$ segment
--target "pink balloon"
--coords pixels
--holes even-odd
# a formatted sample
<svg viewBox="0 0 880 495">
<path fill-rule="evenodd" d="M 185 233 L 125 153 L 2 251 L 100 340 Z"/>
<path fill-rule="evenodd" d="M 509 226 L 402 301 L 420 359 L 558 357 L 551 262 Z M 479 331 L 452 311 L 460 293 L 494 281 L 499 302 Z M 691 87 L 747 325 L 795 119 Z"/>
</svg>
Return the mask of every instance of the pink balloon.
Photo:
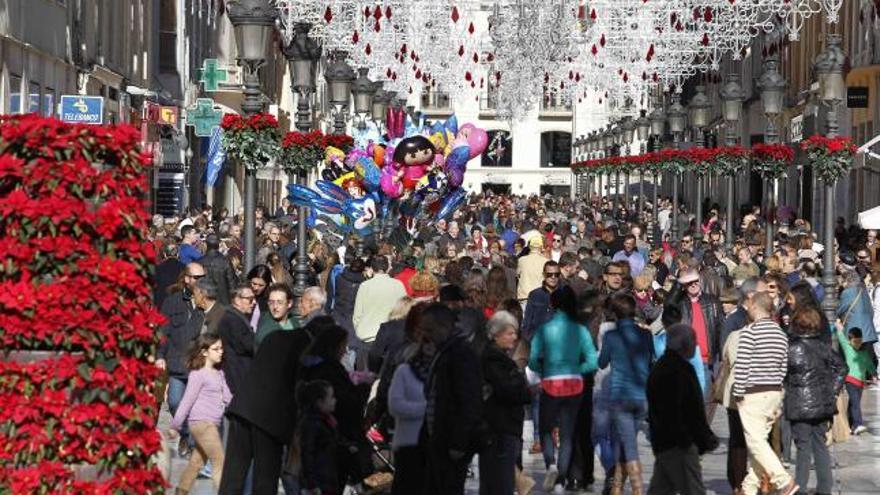
<svg viewBox="0 0 880 495">
<path fill-rule="evenodd" d="M 488 135 L 486 131 L 480 128 L 475 127 L 472 123 L 467 123 L 460 127 L 458 135 L 467 139 L 470 148 L 469 159 L 472 159 L 482 154 L 488 144 Z"/>
</svg>

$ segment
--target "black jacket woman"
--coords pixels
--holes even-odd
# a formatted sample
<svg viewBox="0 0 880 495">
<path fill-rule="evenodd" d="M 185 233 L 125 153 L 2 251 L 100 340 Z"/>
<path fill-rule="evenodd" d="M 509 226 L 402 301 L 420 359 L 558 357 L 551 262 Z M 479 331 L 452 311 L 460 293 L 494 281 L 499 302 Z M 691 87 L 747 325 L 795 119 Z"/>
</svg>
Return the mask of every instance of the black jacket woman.
<svg viewBox="0 0 880 495">
<path fill-rule="evenodd" d="M 514 492 L 514 478 L 517 456 L 521 449 L 522 433 L 524 418 L 524 406 L 531 401 L 531 395 L 524 375 L 510 356 L 517 344 L 518 320 L 508 311 L 497 311 L 487 323 L 487 331 L 490 341 L 482 352 L 481 363 L 484 379 L 484 420 L 488 426 L 489 436 L 488 441 L 480 453 L 480 495 L 508 495 Z"/>
<path fill-rule="evenodd" d="M 821 313 L 815 308 L 807 306 L 798 309 L 792 317 L 790 330 L 791 340 L 788 353 L 788 370 L 784 385 L 784 409 L 786 417 L 791 423 L 795 443 L 797 450 L 795 482 L 802 487 L 807 487 L 812 459 L 815 459 L 817 483 L 816 494 L 830 494 L 833 486 L 831 460 L 825 441 L 835 409 L 836 398 L 843 384 L 845 369 L 843 362 L 821 336 L 827 329 L 823 324 Z"/>
</svg>

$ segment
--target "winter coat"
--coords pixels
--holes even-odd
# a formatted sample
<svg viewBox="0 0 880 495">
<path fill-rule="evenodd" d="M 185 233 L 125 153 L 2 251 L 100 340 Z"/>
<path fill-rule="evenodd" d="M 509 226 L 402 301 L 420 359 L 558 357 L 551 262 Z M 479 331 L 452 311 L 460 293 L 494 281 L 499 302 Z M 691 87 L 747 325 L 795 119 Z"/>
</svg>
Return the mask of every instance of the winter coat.
<svg viewBox="0 0 880 495">
<path fill-rule="evenodd" d="M 796 335 L 791 337 L 788 352 L 787 374 L 784 383 L 784 410 L 787 419 L 791 421 L 806 421 L 810 422 L 830 420 L 835 413 L 836 397 L 842 386 L 846 370 L 843 362 L 828 343 L 824 342 L 819 336 L 802 336 Z"/>
<path fill-rule="evenodd" d="M 391 447 L 396 451 L 401 448 L 418 445 L 420 432 L 424 421 L 426 402 L 424 392 L 424 385 L 415 374 L 409 364 L 404 363 L 397 367 L 390 382 L 387 394 L 387 407 L 394 420 L 395 429 Z"/>
<path fill-rule="evenodd" d="M 223 344 L 224 353 L 221 366 L 230 389 L 234 395 L 238 394 L 242 387 L 248 370 L 252 362 L 255 351 L 254 333 L 250 327 L 248 317 L 233 307 L 229 307 L 218 324 L 218 333 Z"/>
<path fill-rule="evenodd" d="M 396 320 L 391 320 L 382 324 L 379 329 L 376 339 L 370 348 L 368 356 L 368 369 L 376 374 L 381 370 L 383 361 L 385 360 L 390 349 L 396 348 L 404 341 L 405 337 L 404 331 L 405 325 L 405 320 L 400 319 Z"/>
<path fill-rule="evenodd" d="M 846 288 L 841 292 L 839 304 L 836 313 L 839 319 L 845 319 L 845 335 L 851 328 L 860 328 L 862 331 L 863 343 L 870 344 L 878 341 L 873 322 L 873 313 L 871 300 L 869 296 L 868 289 L 860 283 L 854 285 Z"/>
<path fill-rule="evenodd" d="M 267 336 L 264 343 L 256 353 L 239 392 L 235 394 L 226 415 L 238 417 L 260 428 L 272 437 L 276 442 L 286 444 L 292 437 L 297 421 L 297 406 L 295 395 L 301 356 L 313 338 L 305 328 L 294 331 L 274 332 Z"/>
<path fill-rule="evenodd" d="M 713 449 L 719 442 L 709 427 L 705 413 L 702 392 L 695 373 L 690 363 L 674 351 L 667 351 L 657 361 L 652 368 L 647 382 L 648 418 L 652 448 L 655 454 L 675 448 L 686 449 L 692 445 L 696 446 L 700 454 Z"/>
<path fill-rule="evenodd" d="M 185 380 L 190 370 L 185 365 L 186 354 L 192 342 L 200 335 L 204 320 L 204 313 L 199 309 L 194 307 L 190 296 L 181 291 L 170 295 L 165 300 L 161 308 L 161 312 L 167 321 L 159 330 L 166 337 L 160 344 L 158 350 L 158 358 L 165 360 L 169 376 Z"/>
<path fill-rule="evenodd" d="M 530 342 L 537 331 L 543 324 L 550 320 L 553 315 L 553 310 L 550 305 L 550 292 L 542 286 L 531 291 L 528 295 L 528 299 L 525 308 L 523 320 L 521 327 L 522 338 L 528 342 Z"/>
<path fill-rule="evenodd" d="M 718 298 L 704 292 L 699 297 L 699 301 L 703 314 L 707 332 L 709 363 L 714 363 L 720 360 L 722 351 L 721 342 L 722 325 L 725 318 L 722 306 Z M 676 282 L 667 300 L 667 304 L 677 305 L 681 311 L 682 317 L 681 323 L 692 325 L 692 308 L 690 299 L 683 286 Z"/>
<path fill-rule="evenodd" d="M 336 360 L 329 361 L 317 356 L 307 355 L 302 357 L 301 379 L 305 381 L 324 380 L 330 383 L 333 388 L 337 402 L 335 415 L 338 422 L 338 431 L 345 441 L 357 443 L 362 442 L 364 438 L 364 414 L 369 388 L 364 385 L 355 385 L 340 361 Z"/>
<path fill-rule="evenodd" d="M 525 377 L 514 361 L 502 350 L 492 343 L 485 347 L 482 356 L 482 369 L 485 385 L 488 390 L 488 396 L 484 401 L 484 419 L 492 433 L 499 435 L 512 435 L 519 438 L 522 433 L 524 418 L 524 410 L 522 406 L 531 402 L 531 395 Z"/>
<path fill-rule="evenodd" d="M 302 470 L 300 476 L 302 489 L 320 489 L 322 493 L 336 494 L 340 493 L 339 446 L 338 435 L 333 417 L 328 417 L 309 409 L 303 415 L 297 427 L 297 434 L 299 441 Z"/>
<path fill-rule="evenodd" d="M 637 328 L 633 319 L 625 319 L 617 322 L 617 329 L 604 334 L 601 349 L 598 360 L 599 367 L 604 368 L 611 366 L 610 390 L 610 397 L 611 401 L 630 400 L 645 400 L 645 389 L 649 372 L 650 363 L 653 356 L 653 339 L 650 332 Z"/>
<path fill-rule="evenodd" d="M 426 424 L 429 442 L 437 451 L 455 450 L 463 452 L 473 452 L 479 447 L 482 412 L 482 373 L 479 359 L 468 342 L 460 336 L 452 336 L 439 347 L 429 376 L 425 384 L 425 392 L 427 401 Z"/>
<path fill-rule="evenodd" d="M 562 376 L 583 376 L 593 372 L 597 369 L 597 353 L 591 337 L 585 326 L 573 321 L 564 313 L 560 311 L 555 314 L 552 319 L 540 327 L 532 340 L 529 367 L 544 379 L 549 379 Z"/>
<path fill-rule="evenodd" d="M 217 250 L 209 250 L 205 254 L 199 261 L 203 266 L 206 272 L 207 277 L 215 284 L 218 289 L 218 296 L 217 301 L 225 305 L 229 305 L 231 293 L 238 284 L 238 279 L 232 266 L 228 259 Z"/>
<path fill-rule="evenodd" d="M 355 302 L 359 286 L 364 282 L 365 278 L 363 274 L 359 272 L 354 272 L 347 268 L 336 279 L 333 315 L 337 323 L 348 331 L 350 337 L 349 344 L 355 336 L 355 332 L 352 320 Z"/>
<path fill-rule="evenodd" d="M 158 265 L 152 278 L 154 304 L 157 308 L 161 308 L 164 301 L 168 295 L 168 288 L 178 280 L 185 267 L 175 257 L 164 261 Z"/>
</svg>

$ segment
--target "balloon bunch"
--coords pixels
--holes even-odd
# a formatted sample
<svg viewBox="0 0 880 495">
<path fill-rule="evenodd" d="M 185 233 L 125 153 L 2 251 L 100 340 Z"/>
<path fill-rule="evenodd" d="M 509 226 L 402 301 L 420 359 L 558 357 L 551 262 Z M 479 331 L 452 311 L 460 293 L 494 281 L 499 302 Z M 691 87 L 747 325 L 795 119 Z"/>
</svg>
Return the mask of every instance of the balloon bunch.
<svg viewBox="0 0 880 495">
<path fill-rule="evenodd" d="M 486 131 L 468 123 L 459 128 L 456 116 L 452 116 L 444 122 L 438 122 L 418 130 L 412 129 L 411 134 L 400 139 L 371 139 L 361 142 L 347 154 L 331 146 L 325 150 L 324 167 L 314 189 L 298 184 L 288 185 L 291 203 L 312 208 L 311 224 L 313 228 L 316 218 L 322 218 L 344 235 L 352 233 L 365 237 L 372 235 L 383 220 L 395 215 L 411 224 L 413 219 L 427 219 L 431 221 L 449 217 L 465 200 L 466 192 L 461 188 L 468 161 L 482 154 L 489 142 Z"/>
</svg>

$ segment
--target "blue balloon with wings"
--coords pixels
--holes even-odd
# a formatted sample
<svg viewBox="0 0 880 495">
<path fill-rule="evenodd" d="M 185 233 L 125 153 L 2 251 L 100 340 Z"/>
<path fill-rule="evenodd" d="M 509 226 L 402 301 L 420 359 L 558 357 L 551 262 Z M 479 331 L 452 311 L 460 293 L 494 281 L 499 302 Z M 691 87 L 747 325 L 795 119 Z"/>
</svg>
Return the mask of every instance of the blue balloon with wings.
<svg viewBox="0 0 880 495">
<path fill-rule="evenodd" d="M 294 204 L 311 208 L 317 212 L 317 216 L 331 222 L 344 234 L 353 232 L 364 238 L 373 233 L 381 206 L 381 198 L 374 192 L 365 192 L 358 181 L 352 179 L 343 183 L 343 188 L 329 181 L 319 179 L 315 185 L 317 190 L 298 184 L 292 184 L 288 185 L 289 194 L 288 199 Z"/>
</svg>

